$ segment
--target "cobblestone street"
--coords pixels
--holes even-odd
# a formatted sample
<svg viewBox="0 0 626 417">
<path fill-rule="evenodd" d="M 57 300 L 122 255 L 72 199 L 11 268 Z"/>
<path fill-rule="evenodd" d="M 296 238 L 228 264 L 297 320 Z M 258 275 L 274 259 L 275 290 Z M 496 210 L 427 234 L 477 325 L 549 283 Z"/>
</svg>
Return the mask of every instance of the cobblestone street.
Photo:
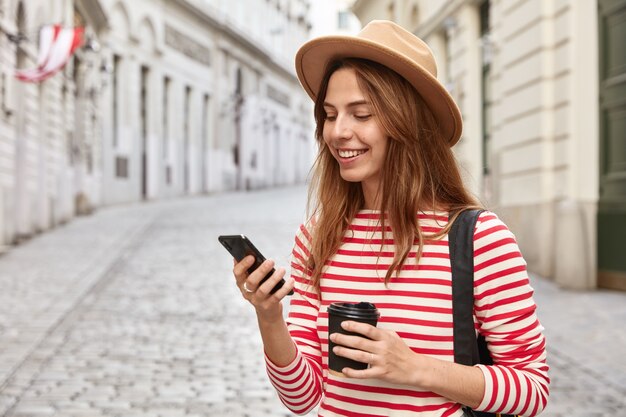
<svg viewBox="0 0 626 417">
<path fill-rule="evenodd" d="M 295 230 L 303 218 L 307 190 L 301 187 L 241 194 L 236 193 L 106 208 L 27 241 L 0 257 L 0 417 L 67 417 L 290 416 L 271 388 L 265 373 L 261 345 L 252 308 L 242 300 L 231 273 L 232 261 L 216 239 L 219 234 L 246 234 L 265 255 L 287 267 Z M 602 291 L 584 292 L 563 291 L 544 279 L 532 277 L 540 316 L 548 338 L 553 392 L 544 417 L 615 416 L 626 411 L 626 293 Z"/>
</svg>

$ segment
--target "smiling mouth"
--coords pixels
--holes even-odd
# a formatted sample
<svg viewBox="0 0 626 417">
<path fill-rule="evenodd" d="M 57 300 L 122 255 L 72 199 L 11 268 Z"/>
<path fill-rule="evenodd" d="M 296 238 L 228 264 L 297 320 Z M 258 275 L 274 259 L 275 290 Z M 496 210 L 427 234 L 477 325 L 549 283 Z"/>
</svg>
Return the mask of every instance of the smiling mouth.
<svg viewBox="0 0 626 417">
<path fill-rule="evenodd" d="M 353 158 L 363 154 L 363 153 L 367 152 L 367 149 L 355 150 L 343 150 L 337 149 L 338 155 L 342 158 Z"/>
</svg>

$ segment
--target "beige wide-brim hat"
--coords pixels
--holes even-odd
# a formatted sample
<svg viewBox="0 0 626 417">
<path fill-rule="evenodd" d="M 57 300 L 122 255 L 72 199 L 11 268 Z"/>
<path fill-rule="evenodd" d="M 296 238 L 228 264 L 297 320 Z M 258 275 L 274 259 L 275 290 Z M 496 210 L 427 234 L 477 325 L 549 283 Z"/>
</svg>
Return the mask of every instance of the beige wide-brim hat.
<svg viewBox="0 0 626 417">
<path fill-rule="evenodd" d="M 310 97 L 315 101 L 328 63 L 336 59 L 347 58 L 361 58 L 379 63 L 395 71 L 412 84 L 422 97 L 436 118 L 443 137 L 447 139 L 449 146 L 456 144 L 462 134 L 462 120 L 460 110 L 446 89 L 436 78 L 437 72 L 435 60 L 430 48 L 421 39 L 394 23 L 389 21 L 375 20 L 366 25 L 356 36 L 324 36 L 313 39 L 301 46 L 296 55 L 295 60 L 297 75 L 303 87 Z"/>
</svg>

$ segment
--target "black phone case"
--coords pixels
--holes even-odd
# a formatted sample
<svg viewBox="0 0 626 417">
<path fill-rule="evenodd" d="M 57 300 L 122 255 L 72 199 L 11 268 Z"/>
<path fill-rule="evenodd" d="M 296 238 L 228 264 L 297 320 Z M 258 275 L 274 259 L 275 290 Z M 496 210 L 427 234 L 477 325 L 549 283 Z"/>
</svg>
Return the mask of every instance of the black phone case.
<svg viewBox="0 0 626 417">
<path fill-rule="evenodd" d="M 219 241 L 237 261 L 240 261 L 248 255 L 253 255 L 255 259 L 254 264 L 248 269 L 248 273 L 250 273 L 257 269 L 266 259 L 245 235 L 223 235 L 218 237 Z M 284 278 L 276 284 L 270 292 L 272 295 L 285 284 Z M 273 267 L 272 270 L 261 280 L 261 284 L 271 277 L 275 270 Z M 294 294 L 292 290 L 289 294 L 290 295 Z"/>
</svg>

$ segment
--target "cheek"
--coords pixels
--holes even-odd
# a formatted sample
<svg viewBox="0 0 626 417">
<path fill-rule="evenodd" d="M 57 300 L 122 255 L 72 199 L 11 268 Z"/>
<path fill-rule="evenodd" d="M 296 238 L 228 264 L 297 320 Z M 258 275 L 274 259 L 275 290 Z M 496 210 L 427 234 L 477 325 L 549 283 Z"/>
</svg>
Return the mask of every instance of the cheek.
<svg viewBox="0 0 626 417">
<path fill-rule="evenodd" d="M 330 152 L 331 147 L 329 141 L 330 140 L 327 140 L 326 136 L 323 136 L 321 141 L 320 144 L 320 148 L 327 148 Z"/>
<path fill-rule="evenodd" d="M 320 154 L 323 153 L 327 153 L 334 158 L 334 156 L 333 149 L 331 145 L 330 140 L 328 140 L 326 136 L 323 135 L 320 142 L 318 142 L 318 151 Z"/>
<path fill-rule="evenodd" d="M 327 145 L 328 145 L 330 141 L 326 126 L 325 124 L 322 128 L 322 136 L 321 140 Z"/>
<path fill-rule="evenodd" d="M 373 152 L 376 156 L 376 158 L 385 158 L 386 154 L 387 154 L 388 148 L 389 139 L 385 137 L 381 137 L 379 136 L 376 140 L 372 142 L 370 146 L 374 152 Z"/>
</svg>

